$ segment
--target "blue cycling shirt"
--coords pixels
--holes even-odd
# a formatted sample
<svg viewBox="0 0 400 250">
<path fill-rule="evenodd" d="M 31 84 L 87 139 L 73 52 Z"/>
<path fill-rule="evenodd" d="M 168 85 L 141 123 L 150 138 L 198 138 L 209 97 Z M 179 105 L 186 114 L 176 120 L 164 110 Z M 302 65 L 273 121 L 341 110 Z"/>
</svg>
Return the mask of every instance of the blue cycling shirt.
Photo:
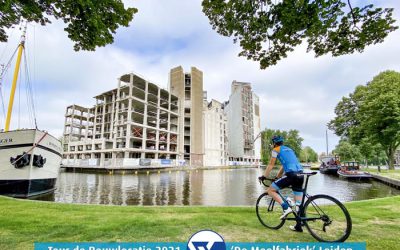
<svg viewBox="0 0 400 250">
<path fill-rule="evenodd" d="M 278 158 L 282 165 L 285 173 L 294 172 L 298 172 L 303 171 L 303 169 L 296 156 L 294 152 L 291 148 L 282 145 L 282 146 L 275 147 L 272 152 L 272 158 Z"/>
</svg>

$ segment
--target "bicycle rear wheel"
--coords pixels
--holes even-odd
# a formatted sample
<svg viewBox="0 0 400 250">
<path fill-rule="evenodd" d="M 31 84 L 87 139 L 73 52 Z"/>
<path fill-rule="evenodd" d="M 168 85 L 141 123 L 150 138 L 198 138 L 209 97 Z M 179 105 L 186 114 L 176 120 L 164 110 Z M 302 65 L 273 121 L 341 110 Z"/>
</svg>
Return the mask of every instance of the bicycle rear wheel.
<svg viewBox="0 0 400 250">
<path fill-rule="evenodd" d="M 305 225 L 312 236 L 319 241 L 326 242 L 344 242 L 350 235 L 352 227 L 352 221 L 349 213 L 342 203 L 333 197 L 326 195 L 317 195 L 309 198 L 304 206 Z"/>
<path fill-rule="evenodd" d="M 262 225 L 263 225 L 268 228 L 273 229 L 277 229 L 281 228 L 284 224 L 286 220 L 281 220 L 280 217 L 282 214 L 282 209 L 280 205 L 281 204 L 279 204 L 273 200 L 273 198 L 266 193 L 262 193 L 257 200 L 256 207 L 256 213 L 258 218 Z"/>
</svg>

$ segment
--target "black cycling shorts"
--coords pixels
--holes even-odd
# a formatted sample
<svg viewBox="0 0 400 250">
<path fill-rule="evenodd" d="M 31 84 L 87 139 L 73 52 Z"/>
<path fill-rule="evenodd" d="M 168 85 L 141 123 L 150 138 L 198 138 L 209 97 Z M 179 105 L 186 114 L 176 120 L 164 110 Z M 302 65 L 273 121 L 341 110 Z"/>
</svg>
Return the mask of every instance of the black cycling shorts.
<svg viewBox="0 0 400 250">
<path fill-rule="evenodd" d="M 279 190 L 287 187 L 292 186 L 292 190 L 298 192 L 302 192 L 303 190 L 304 175 L 298 174 L 299 173 L 288 172 L 290 173 L 286 173 L 286 175 L 277 180 L 273 182 L 272 186 L 274 189 Z"/>
</svg>

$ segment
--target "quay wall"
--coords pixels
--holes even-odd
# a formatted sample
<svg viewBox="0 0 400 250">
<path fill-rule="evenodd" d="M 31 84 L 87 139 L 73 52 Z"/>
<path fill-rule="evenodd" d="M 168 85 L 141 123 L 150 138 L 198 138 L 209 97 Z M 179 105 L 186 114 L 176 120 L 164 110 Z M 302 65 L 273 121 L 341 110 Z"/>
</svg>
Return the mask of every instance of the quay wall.
<svg viewBox="0 0 400 250">
<path fill-rule="evenodd" d="M 395 188 L 400 189 L 400 180 L 397 180 L 383 176 L 371 173 L 371 174 L 375 180 L 379 181 L 385 184 Z"/>
</svg>

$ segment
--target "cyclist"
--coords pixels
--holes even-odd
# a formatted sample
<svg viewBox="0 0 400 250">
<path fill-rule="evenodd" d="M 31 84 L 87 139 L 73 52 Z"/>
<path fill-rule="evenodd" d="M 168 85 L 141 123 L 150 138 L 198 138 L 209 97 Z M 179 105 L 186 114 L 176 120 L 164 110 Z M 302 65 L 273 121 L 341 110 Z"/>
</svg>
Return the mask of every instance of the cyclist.
<svg viewBox="0 0 400 250">
<path fill-rule="evenodd" d="M 287 215 L 293 212 L 287 201 L 282 199 L 278 192 L 282 189 L 287 187 L 291 185 L 292 189 L 295 199 L 296 209 L 301 203 L 303 193 L 303 189 L 304 175 L 298 175 L 304 171 L 296 156 L 293 150 L 289 147 L 283 145 L 284 140 L 282 136 L 276 135 L 272 138 L 273 147 L 271 161 L 265 171 L 264 175 L 259 177 L 261 181 L 266 179 L 267 175 L 268 177 L 275 164 L 278 158 L 282 165 L 276 177 L 277 178 L 267 190 L 267 193 L 277 202 L 282 206 L 283 213 L 280 219 L 284 219 Z M 301 232 L 303 231 L 301 227 L 301 222 L 298 221 L 295 226 L 290 226 L 290 230 Z M 284 171 L 285 175 L 282 177 Z"/>
</svg>

